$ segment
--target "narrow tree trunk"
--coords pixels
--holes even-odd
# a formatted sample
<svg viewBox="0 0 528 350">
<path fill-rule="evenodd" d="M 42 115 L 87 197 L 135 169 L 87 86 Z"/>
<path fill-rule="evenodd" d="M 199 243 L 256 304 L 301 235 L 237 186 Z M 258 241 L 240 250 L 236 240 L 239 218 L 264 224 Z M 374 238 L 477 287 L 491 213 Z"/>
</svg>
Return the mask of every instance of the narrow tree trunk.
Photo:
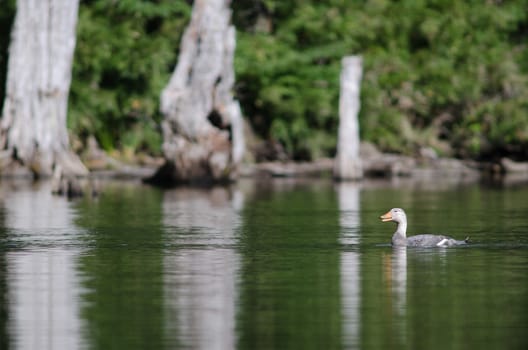
<svg viewBox="0 0 528 350">
<path fill-rule="evenodd" d="M 164 116 L 162 124 L 163 136 L 163 151 L 166 162 L 148 182 L 167 184 L 213 182 L 231 180 L 236 174 L 236 169 L 244 152 L 243 124 L 239 103 L 233 99 L 232 92 L 234 81 L 233 61 L 235 46 L 235 28 L 229 24 L 231 15 L 227 0 L 195 0 L 190 23 L 183 35 L 178 63 L 169 83 L 162 93 L 161 100 L 161 110 Z"/>
<path fill-rule="evenodd" d="M 343 180 L 356 180 L 362 178 L 363 174 L 361 160 L 359 156 L 359 146 L 360 142 L 359 135 L 359 130 L 358 115 L 360 107 L 360 89 L 362 74 L 362 59 L 358 56 L 343 57 L 342 64 L 342 70 L 340 80 L 339 123 L 337 153 L 335 163 L 334 174 L 336 178 Z"/>
<path fill-rule="evenodd" d="M 2 151 L 0 170 L 3 174 L 10 173 L 17 164 L 27 168 L 36 176 L 50 176 L 56 166 L 60 166 L 64 174 L 83 175 L 88 172 L 76 155 L 70 151 L 66 122 L 68 97 L 71 79 L 71 72 L 76 36 L 75 32 L 79 0 L 18 0 L 9 53 L 6 93 L 0 126 L 0 147 Z"/>
</svg>

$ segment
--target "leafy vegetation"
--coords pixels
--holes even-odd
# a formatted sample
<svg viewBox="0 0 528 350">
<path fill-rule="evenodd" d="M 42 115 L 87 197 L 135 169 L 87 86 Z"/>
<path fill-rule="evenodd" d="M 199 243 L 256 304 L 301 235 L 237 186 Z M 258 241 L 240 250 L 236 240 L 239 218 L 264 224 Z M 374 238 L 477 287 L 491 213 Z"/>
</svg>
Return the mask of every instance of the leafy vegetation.
<svg viewBox="0 0 528 350">
<path fill-rule="evenodd" d="M 362 138 L 374 142 L 385 150 L 411 153 L 421 146 L 433 146 L 439 153 L 467 157 L 485 157 L 506 153 L 524 158 L 528 157 L 528 122 L 526 102 L 528 96 L 525 40 L 528 34 L 527 1 L 399 1 L 377 0 L 355 1 L 239 1 L 235 3 L 235 20 L 240 31 L 236 70 L 238 74 L 239 91 L 246 113 L 263 136 L 276 138 L 288 146 L 287 150 L 294 156 L 332 154 L 337 124 L 338 79 L 341 56 L 355 54 L 364 56 L 364 75 L 362 83 L 362 105 L 360 116 Z"/>
<path fill-rule="evenodd" d="M 15 7 L 15 0 L 0 0 L 0 6 L 2 7 L 2 11 L 0 11 L 0 112 L 4 102 L 5 88 L 5 83 L 7 70 L 8 54 L 8 49 L 10 37 L 11 26 L 14 19 Z"/>
<path fill-rule="evenodd" d="M 238 31 L 235 65 L 237 77 L 236 93 L 246 117 L 260 137 L 282 143 L 289 156 L 295 159 L 311 159 L 334 154 L 337 134 L 340 61 L 345 55 L 360 54 L 364 59 L 360 120 L 362 138 L 375 143 L 384 150 L 411 153 L 424 146 L 432 147 L 441 154 L 475 158 L 488 158 L 506 154 L 519 159 L 528 159 L 528 52 L 525 47 L 528 36 L 528 0 L 497 1 L 415 0 L 324 0 L 238 0 L 232 2 L 234 22 Z M 104 148 L 159 153 L 161 142 L 159 130 L 159 96 L 176 63 L 180 38 L 191 11 L 191 1 L 155 0 L 87 0 L 81 2 L 69 113 L 69 127 L 73 136 L 82 141 L 92 133 Z M 6 30 L 0 31 L 0 61 L 6 46 Z M 1 13 L 3 27 L 12 12 Z"/>
<path fill-rule="evenodd" d="M 69 127 L 73 135 L 83 139 L 88 135 L 94 135 L 105 150 L 119 149 L 126 152 L 144 150 L 155 153 L 159 153 L 162 141 L 158 126 L 160 118 L 158 111 L 160 93 L 169 78 L 177 59 L 179 39 L 191 11 L 191 7 L 183 1 L 161 0 L 155 2 L 135 0 L 121 0 L 117 2 L 105 0 L 81 1 L 77 34 L 77 43 L 73 71 L 73 78 L 70 98 Z"/>
</svg>

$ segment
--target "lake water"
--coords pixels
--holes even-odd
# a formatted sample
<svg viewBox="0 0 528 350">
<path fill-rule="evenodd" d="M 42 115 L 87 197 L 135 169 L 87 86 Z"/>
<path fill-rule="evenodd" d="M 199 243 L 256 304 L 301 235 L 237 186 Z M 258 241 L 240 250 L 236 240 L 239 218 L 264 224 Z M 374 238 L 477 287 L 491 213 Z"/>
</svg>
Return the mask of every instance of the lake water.
<svg viewBox="0 0 528 350">
<path fill-rule="evenodd" d="M 162 190 L 130 182 L 106 182 L 99 198 L 68 201 L 51 195 L 48 183 L 0 182 L 0 349 L 235 349 L 526 349 L 528 345 L 528 187 L 489 187 L 473 184 L 418 183 L 405 181 L 351 184 L 334 184 L 328 180 L 298 181 L 284 179 L 265 182 L 242 181 L 228 188 Z M 380 222 L 379 216 L 395 205 L 406 209 L 409 220 L 409 233 L 446 233 L 460 239 L 470 235 L 472 243 L 466 247 L 423 249 L 393 249 L 389 244 L 396 225 Z"/>
</svg>

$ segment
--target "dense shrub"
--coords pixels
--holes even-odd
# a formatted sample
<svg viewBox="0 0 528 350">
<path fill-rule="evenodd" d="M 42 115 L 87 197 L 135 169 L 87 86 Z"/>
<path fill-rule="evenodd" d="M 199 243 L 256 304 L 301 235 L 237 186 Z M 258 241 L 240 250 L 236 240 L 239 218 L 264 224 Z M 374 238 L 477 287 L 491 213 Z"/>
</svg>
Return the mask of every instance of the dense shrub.
<svg viewBox="0 0 528 350">
<path fill-rule="evenodd" d="M 190 5 L 183 1 L 163 0 L 153 1 L 131 0 L 110 1 L 106 0 L 81 1 L 77 34 L 77 43 L 73 71 L 73 78 L 70 97 L 69 126 L 71 133 L 83 139 L 88 135 L 95 135 L 100 144 L 107 150 L 117 149 L 138 151 L 144 149 L 158 154 L 161 146 L 161 137 L 158 126 L 160 117 L 158 110 L 160 93 L 169 78 L 177 59 L 179 40 L 191 9 Z"/>
<path fill-rule="evenodd" d="M 14 19 L 15 9 L 15 0 L 5 0 L 0 3 L 2 7 L 2 11 L 0 11 L 0 114 L 3 106 L 5 91 L 5 83 L 7 70 L 8 54 L 8 50 L 12 23 Z"/>
<path fill-rule="evenodd" d="M 341 57 L 358 53 L 364 57 L 360 120 L 362 138 L 374 142 L 384 150 L 411 153 L 423 146 L 431 146 L 442 154 L 476 158 L 508 155 L 528 160 L 528 52 L 525 47 L 528 36 L 528 1 L 388 0 L 238 0 L 232 2 L 233 17 L 238 33 L 235 67 L 237 75 L 236 93 L 247 119 L 262 138 L 280 142 L 290 157 L 297 159 L 309 159 L 334 155 L 338 120 L 339 77 Z M 191 1 L 159 0 L 87 0 L 81 2 L 69 113 L 69 127 L 73 136 L 81 140 L 93 134 L 104 148 L 159 153 L 161 138 L 159 131 L 159 96 L 176 64 L 179 41 L 191 12 Z M 13 1 L 9 0 L 0 20 L 0 69 L 5 62 L 9 22 L 14 11 Z"/>
<path fill-rule="evenodd" d="M 528 145 L 527 62 L 526 40 L 528 32 L 527 1 L 387 1 L 262 1 L 235 1 L 235 18 L 240 31 L 237 58 L 238 90 L 248 117 L 263 136 L 276 138 L 285 144 L 293 156 L 333 154 L 337 121 L 338 77 L 342 55 L 360 54 L 365 58 L 360 119 L 362 137 L 389 151 L 410 152 L 421 146 L 431 146 L 441 153 L 469 157 L 491 156 L 505 153 L 526 158 Z"/>
</svg>

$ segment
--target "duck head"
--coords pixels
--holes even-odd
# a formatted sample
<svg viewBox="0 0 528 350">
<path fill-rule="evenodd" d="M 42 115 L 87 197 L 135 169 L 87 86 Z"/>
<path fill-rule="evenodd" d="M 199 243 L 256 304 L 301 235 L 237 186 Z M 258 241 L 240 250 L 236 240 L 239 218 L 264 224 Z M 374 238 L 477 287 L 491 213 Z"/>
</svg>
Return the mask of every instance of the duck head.
<svg viewBox="0 0 528 350">
<path fill-rule="evenodd" d="M 399 223 L 406 223 L 406 215 L 403 209 L 399 208 L 392 208 L 391 210 L 384 214 L 380 216 L 381 221 L 385 222 L 392 221 Z"/>
</svg>

